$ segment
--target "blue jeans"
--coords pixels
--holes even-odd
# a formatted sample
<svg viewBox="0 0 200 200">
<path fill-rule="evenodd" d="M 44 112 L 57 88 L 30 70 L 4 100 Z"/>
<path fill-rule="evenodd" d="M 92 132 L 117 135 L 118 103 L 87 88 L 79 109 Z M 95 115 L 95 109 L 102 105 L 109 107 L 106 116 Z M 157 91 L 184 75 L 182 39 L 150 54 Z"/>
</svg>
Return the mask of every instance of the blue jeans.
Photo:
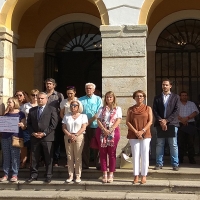
<svg viewBox="0 0 200 200">
<path fill-rule="evenodd" d="M 4 175 L 8 176 L 10 171 L 12 171 L 12 176 L 17 176 L 18 174 L 19 167 L 20 163 L 20 148 L 12 146 L 12 138 L 10 137 L 6 139 L 2 138 L 1 140 L 3 156 L 3 167 Z"/>
<path fill-rule="evenodd" d="M 178 152 L 177 137 L 177 133 L 178 129 L 179 128 L 175 127 L 175 137 L 168 138 L 169 147 L 170 147 L 171 164 L 174 168 L 174 166 L 178 166 L 179 165 Z M 163 166 L 164 147 L 165 143 L 165 138 L 157 138 L 156 149 L 156 165 Z"/>
</svg>

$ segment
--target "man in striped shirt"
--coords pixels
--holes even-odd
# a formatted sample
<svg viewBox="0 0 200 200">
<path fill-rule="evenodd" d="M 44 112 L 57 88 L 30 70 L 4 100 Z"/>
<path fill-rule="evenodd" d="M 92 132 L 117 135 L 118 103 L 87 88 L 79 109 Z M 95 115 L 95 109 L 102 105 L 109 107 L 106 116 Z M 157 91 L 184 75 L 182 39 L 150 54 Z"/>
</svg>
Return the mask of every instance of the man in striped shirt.
<svg viewBox="0 0 200 200">
<path fill-rule="evenodd" d="M 187 151 L 188 153 L 189 162 L 192 164 L 196 164 L 196 162 L 194 158 L 195 151 L 194 150 L 194 139 L 196 131 L 195 122 L 195 117 L 199 112 L 194 102 L 190 101 L 188 101 L 188 95 L 186 91 L 182 91 L 180 94 L 180 106 L 179 115 L 178 117 L 180 126 L 178 132 L 178 137 L 179 157 L 179 162 L 183 164 L 183 160 L 185 152 Z"/>
</svg>

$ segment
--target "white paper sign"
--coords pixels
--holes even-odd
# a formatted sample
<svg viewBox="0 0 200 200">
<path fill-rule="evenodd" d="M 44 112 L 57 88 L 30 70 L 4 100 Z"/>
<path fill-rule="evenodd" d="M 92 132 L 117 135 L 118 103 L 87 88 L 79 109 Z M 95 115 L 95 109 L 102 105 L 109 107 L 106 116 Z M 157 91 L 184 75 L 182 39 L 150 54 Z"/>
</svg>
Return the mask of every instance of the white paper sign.
<svg viewBox="0 0 200 200">
<path fill-rule="evenodd" d="M 19 121 L 19 117 L 12 117 L 0 116 L 0 132 L 4 132 L 17 133 L 19 132 L 19 129 L 18 125 Z"/>
</svg>

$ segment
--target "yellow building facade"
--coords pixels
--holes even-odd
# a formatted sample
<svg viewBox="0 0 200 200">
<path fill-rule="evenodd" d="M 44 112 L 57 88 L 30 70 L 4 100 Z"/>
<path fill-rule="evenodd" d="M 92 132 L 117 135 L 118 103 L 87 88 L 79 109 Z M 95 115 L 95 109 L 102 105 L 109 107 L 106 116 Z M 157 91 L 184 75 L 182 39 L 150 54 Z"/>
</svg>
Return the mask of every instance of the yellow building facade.
<svg viewBox="0 0 200 200">
<path fill-rule="evenodd" d="M 200 92 L 199 76 L 200 72 L 199 37 L 200 4 L 199 0 L 134 0 L 50 0 L 0 0 L 0 110 L 2 115 L 8 97 L 12 96 L 15 90 L 23 90 L 27 92 L 34 88 L 44 91 L 44 79 L 51 76 L 58 82 L 57 90 L 64 93 L 67 85 L 75 85 L 78 89 L 78 96 L 84 95 L 84 83 L 93 81 L 103 93 L 112 90 L 117 94 L 118 103 L 123 109 L 124 117 L 128 107 L 133 104 L 132 95 L 133 91 L 141 89 L 147 92 L 147 104 L 152 105 L 155 94 L 161 91 L 161 78 L 171 78 L 174 82 L 174 91 L 178 93 L 182 90 L 189 91 L 194 101 Z M 126 141 L 126 126 L 122 124 L 122 140 Z"/>
</svg>

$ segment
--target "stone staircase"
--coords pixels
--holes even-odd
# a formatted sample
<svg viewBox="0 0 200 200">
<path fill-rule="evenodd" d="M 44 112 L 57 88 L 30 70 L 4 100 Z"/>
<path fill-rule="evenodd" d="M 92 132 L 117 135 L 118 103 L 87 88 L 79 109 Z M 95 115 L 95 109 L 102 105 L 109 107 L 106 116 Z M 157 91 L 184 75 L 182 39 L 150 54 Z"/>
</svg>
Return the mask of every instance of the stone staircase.
<svg viewBox="0 0 200 200">
<path fill-rule="evenodd" d="M 28 184 L 24 181 L 29 177 L 29 169 L 21 169 L 19 175 L 20 180 L 16 183 L 4 182 L 0 184 L 0 199 L 16 199 L 14 200 L 29 199 L 33 200 L 48 199 L 60 200 L 64 199 L 89 200 L 102 200 L 107 199 L 111 200 L 122 199 L 141 199 L 145 200 L 150 199 L 157 199 L 155 200 L 164 199 L 183 200 L 188 199 L 193 200 L 200 200 L 200 161 L 197 161 L 197 165 L 182 164 L 179 171 L 173 171 L 170 165 L 166 164 L 161 170 L 153 170 L 154 164 L 150 165 L 146 184 L 132 184 L 133 176 L 132 169 L 116 169 L 114 181 L 115 182 L 103 184 L 101 181 L 101 172 L 93 168 L 83 171 L 82 176 L 82 182 L 78 184 L 74 183 L 65 183 L 65 179 L 67 178 L 67 169 L 63 167 L 58 167 L 54 168 L 54 175 L 51 183 L 47 184 L 43 182 L 44 168 L 40 167 L 40 175 L 38 180 Z M 3 174 L 1 170 L 1 175 Z"/>
</svg>

